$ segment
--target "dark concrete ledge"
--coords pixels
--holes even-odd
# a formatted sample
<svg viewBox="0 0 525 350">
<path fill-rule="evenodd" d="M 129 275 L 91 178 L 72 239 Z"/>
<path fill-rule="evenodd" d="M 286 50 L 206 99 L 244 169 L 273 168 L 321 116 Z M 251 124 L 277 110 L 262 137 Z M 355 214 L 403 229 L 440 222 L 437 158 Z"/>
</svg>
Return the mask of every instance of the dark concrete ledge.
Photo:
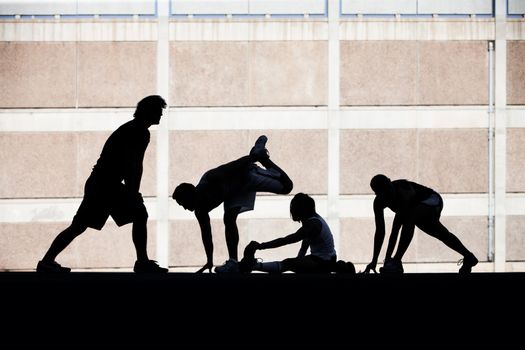
<svg viewBox="0 0 525 350">
<path fill-rule="evenodd" d="M 437 299 L 449 302 L 465 302 L 482 298 L 485 302 L 496 301 L 506 303 L 512 301 L 514 297 L 525 298 L 525 273 L 473 273 L 465 276 L 453 273 L 409 273 L 401 275 L 358 274 L 354 275 L 336 274 L 283 274 L 279 275 L 263 274 L 219 274 L 171 273 L 160 275 L 125 273 L 83 272 L 74 272 L 62 275 L 42 274 L 31 272 L 0 272 L 0 288 L 5 299 L 21 301 L 39 306 L 41 298 L 55 302 L 75 302 L 86 299 L 92 303 L 115 304 L 134 299 L 180 308 L 190 307 L 194 304 L 201 305 L 205 300 L 214 301 L 214 308 L 226 303 L 248 302 L 261 304 L 286 306 L 304 302 L 315 304 L 317 300 L 330 303 L 340 308 L 351 307 L 362 307 L 367 303 L 381 307 L 395 304 Z M 46 303 L 41 307 L 51 306 Z"/>
<path fill-rule="evenodd" d="M 0 272 L 0 288 L 3 307 L 4 331 L 9 332 L 10 327 L 48 330 L 57 327 L 62 329 L 104 332 L 120 328 L 145 332 L 136 325 L 149 325 L 155 334 L 157 327 L 162 327 L 164 333 L 176 330 L 178 336 L 203 331 L 203 342 L 206 334 L 230 332 L 232 327 L 239 332 L 264 332 L 269 328 L 282 333 L 294 327 L 308 337 L 313 335 L 308 332 L 328 332 L 332 336 L 350 336 L 356 332 L 377 329 L 382 336 L 393 330 L 397 333 L 417 329 L 425 334 L 442 335 L 445 330 L 449 333 L 454 330 L 460 335 L 468 327 L 480 337 L 485 330 L 503 326 L 509 333 L 513 326 L 522 327 L 521 321 L 525 312 L 525 273 L 474 273 L 465 276 L 448 273 L 411 273 L 395 276 L 384 275 L 294 274 L 270 275 L 266 274 L 232 275 L 182 273 L 170 273 L 163 275 L 143 275 L 128 273 L 75 272 L 63 275 L 50 275 L 31 272 Z"/>
</svg>

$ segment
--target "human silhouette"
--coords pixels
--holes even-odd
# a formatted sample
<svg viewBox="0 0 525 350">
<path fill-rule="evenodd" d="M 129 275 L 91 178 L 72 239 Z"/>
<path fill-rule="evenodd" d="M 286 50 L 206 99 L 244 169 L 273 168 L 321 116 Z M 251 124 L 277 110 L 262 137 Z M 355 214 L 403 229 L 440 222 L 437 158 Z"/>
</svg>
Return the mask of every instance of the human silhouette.
<svg viewBox="0 0 525 350">
<path fill-rule="evenodd" d="M 160 96 L 152 95 L 144 98 L 137 104 L 133 119 L 122 125 L 110 135 L 103 148 L 101 154 L 85 184 L 84 191 L 84 197 L 70 226 L 57 235 L 45 255 L 38 263 L 37 272 L 70 272 L 70 268 L 62 266 L 55 261 L 56 257 L 78 236 L 84 232 L 89 227 L 100 231 L 110 215 L 119 227 L 132 222 L 132 238 L 136 252 L 137 259 L 134 265 L 134 273 L 166 273 L 168 269 L 159 267 L 155 261 L 148 258 L 147 249 L 147 224 L 148 214 L 139 190 L 143 171 L 143 163 L 144 155 L 150 140 L 150 133 L 148 129 L 151 125 L 158 125 L 167 102 Z"/>
<path fill-rule="evenodd" d="M 213 265 L 213 246 L 209 212 L 223 203 L 224 209 L 224 214 L 223 218 L 225 230 L 225 236 L 229 258 L 225 264 L 215 268 L 215 272 L 219 273 L 238 272 L 238 252 L 239 234 L 236 221 L 239 214 L 243 212 L 253 210 L 257 192 L 268 192 L 276 194 L 289 194 L 293 187 L 293 182 L 285 172 L 272 161 L 266 148 L 267 137 L 262 135 L 256 141 L 249 154 L 231 162 L 219 166 L 204 173 L 196 186 L 189 183 L 181 183 L 175 188 L 172 198 L 185 209 L 194 212 L 199 224 L 207 261 L 205 265 L 196 272 L 200 273 L 207 269 L 211 272 Z M 264 168 L 254 163 L 259 162 Z"/>
<path fill-rule="evenodd" d="M 303 193 L 297 193 L 290 202 L 290 213 L 293 221 L 301 222 L 301 227 L 294 233 L 266 242 L 260 243 L 256 241 L 252 241 L 245 247 L 244 256 L 240 263 L 240 271 L 247 273 L 254 270 L 272 273 L 281 273 L 286 271 L 290 271 L 298 273 L 329 273 L 336 270 L 337 263 L 344 268 L 345 262 L 336 262 L 337 257 L 332 233 L 326 221 L 316 212 L 314 199 L 308 195 Z M 259 262 L 255 257 L 255 252 L 259 250 L 272 249 L 299 242 L 302 242 L 297 257 L 288 258 L 281 261 L 263 262 Z M 307 254 L 309 248 L 311 254 Z"/>
<path fill-rule="evenodd" d="M 416 227 L 433 237 L 438 239 L 446 245 L 463 256 L 462 263 L 459 273 L 463 274 L 470 273 L 472 269 L 479 261 L 474 254 L 467 249 L 456 236 L 449 231 L 440 221 L 440 217 L 443 206 L 442 197 L 434 190 L 414 182 L 403 179 L 391 181 L 386 175 L 378 174 L 372 178 L 370 185 L 376 196 L 373 203 L 375 219 L 375 231 L 373 257 L 371 262 L 365 267 L 364 273 L 375 272 L 378 258 L 385 235 L 384 209 L 389 207 L 395 214 L 390 237 L 388 243 L 384 265 L 380 270 L 381 273 L 403 273 L 402 259 L 411 242 Z M 401 233 L 395 255 L 391 257 L 397 242 L 398 234 L 401 229 Z"/>
</svg>

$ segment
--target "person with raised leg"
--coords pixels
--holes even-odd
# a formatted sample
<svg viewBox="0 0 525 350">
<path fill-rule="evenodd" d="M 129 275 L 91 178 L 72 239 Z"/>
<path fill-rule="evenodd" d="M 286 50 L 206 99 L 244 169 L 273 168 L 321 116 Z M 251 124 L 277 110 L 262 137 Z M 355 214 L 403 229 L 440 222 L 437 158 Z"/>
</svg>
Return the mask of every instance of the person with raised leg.
<svg viewBox="0 0 525 350">
<path fill-rule="evenodd" d="M 193 212 L 200 226 L 201 236 L 207 260 L 203 267 L 196 272 L 200 273 L 206 270 L 211 271 L 214 265 L 213 254 L 214 250 L 209 212 L 221 204 L 225 207 L 223 219 L 225 230 L 225 236 L 229 259 L 224 264 L 215 268 L 216 273 L 239 272 L 238 256 L 239 233 L 236 220 L 240 213 L 253 210 L 257 192 L 265 192 L 279 194 L 289 194 L 293 188 L 293 182 L 285 172 L 271 160 L 266 145 L 268 138 L 262 134 L 256 141 L 249 154 L 240 158 L 206 171 L 202 176 L 197 185 L 182 183 L 175 188 L 172 197 L 177 203 L 185 209 Z M 256 162 L 260 163 L 263 167 L 258 166 Z"/>
</svg>

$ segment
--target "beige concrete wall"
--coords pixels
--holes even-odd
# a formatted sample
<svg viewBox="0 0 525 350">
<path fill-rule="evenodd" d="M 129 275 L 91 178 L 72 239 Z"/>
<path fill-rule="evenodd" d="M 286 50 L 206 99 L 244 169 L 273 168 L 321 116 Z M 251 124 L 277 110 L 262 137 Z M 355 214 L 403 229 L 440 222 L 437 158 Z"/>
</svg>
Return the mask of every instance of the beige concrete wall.
<svg viewBox="0 0 525 350">
<path fill-rule="evenodd" d="M 142 97 L 156 93 L 156 42 L 83 42 L 79 43 L 69 42 L 1 42 L 0 47 L 0 108 L 76 107 L 77 103 L 79 107 L 134 107 Z"/>
<path fill-rule="evenodd" d="M 476 105 L 488 103 L 488 62 L 487 43 L 483 41 L 420 41 L 341 41 L 341 105 Z"/>
<path fill-rule="evenodd" d="M 393 179 L 404 178 L 424 184 L 440 192 L 447 193 L 482 193 L 487 191 L 488 171 L 487 154 L 488 150 L 486 131 L 481 129 L 391 129 L 387 130 L 341 130 L 341 192 L 345 194 L 355 194 L 372 193 L 368 183 L 375 174 L 382 173 Z"/>
<path fill-rule="evenodd" d="M 413 41 L 390 42 L 376 41 L 342 41 L 340 49 L 341 63 L 340 73 L 341 105 L 412 105 L 417 104 L 418 96 L 417 86 L 418 76 L 417 60 L 418 56 L 418 43 Z"/>
<path fill-rule="evenodd" d="M 373 218 L 348 218 L 341 220 L 340 251 L 339 257 L 345 260 L 349 260 L 355 263 L 370 263 L 373 253 L 373 243 L 375 228 Z M 487 220 L 483 217 L 442 217 L 441 222 L 470 250 L 477 256 L 480 261 L 487 261 L 488 239 Z M 454 262 L 460 259 L 461 255 L 457 253 L 438 240 L 426 234 L 420 230 L 416 229 L 413 239 L 404 257 L 404 262 Z M 384 220 L 386 224 L 386 235 L 378 261 L 383 261 L 391 228 L 392 218 L 388 217 Z"/>
<path fill-rule="evenodd" d="M 302 105 L 307 106 L 327 104 L 327 43 L 319 41 L 278 41 L 274 42 L 171 42 L 170 57 L 170 99 L 172 106 L 289 106 Z"/>
<path fill-rule="evenodd" d="M 57 261 L 63 265 L 75 268 L 132 268 L 136 258 L 135 250 L 132 242 L 131 225 L 126 225 L 118 228 L 110 218 L 104 228 L 100 231 L 89 229 L 76 239 L 57 257 Z M 2 235 L 2 243 L 0 247 L 0 267 L 12 269 L 35 269 L 37 263 L 46 252 L 56 235 L 68 226 L 69 222 L 62 223 L 0 223 L 0 231 Z M 148 252 L 151 257 L 155 257 L 155 222 L 148 222 Z"/>
<path fill-rule="evenodd" d="M 525 216 L 507 216 L 507 229 L 506 240 L 507 238 L 506 246 L 507 252 L 506 256 L 507 260 L 512 261 L 521 261 L 525 260 L 525 236 L 524 232 L 525 222 Z"/>
<path fill-rule="evenodd" d="M 78 107 L 134 107 L 140 99 L 149 95 L 156 94 L 156 42 L 83 42 L 78 44 Z"/>
<path fill-rule="evenodd" d="M 220 39 L 201 35 L 198 40 L 179 36 L 169 44 L 169 94 L 171 105 L 187 107 L 228 106 L 323 106 L 328 104 L 328 43 L 325 35 L 288 36 L 269 33 L 241 37 L 252 41 L 229 41 L 239 37 L 222 35 Z M 142 97 L 157 92 L 157 44 L 154 37 L 138 35 L 117 39 L 102 35 L 94 41 L 37 42 L 5 41 L 0 43 L 0 108 L 134 107 Z M 487 105 L 488 53 L 486 40 L 474 41 L 454 36 L 454 41 L 370 40 L 341 41 L 340 81 L 341 105 L 387 106 L 458 105 Z M 340 132 L 340 189 L 346 195 L 371 193 L 368 182 L 375 173 L 383 173 L 393 178 L 405 178 L 425 184 L 443 193 L 485 193 L 488 180 L 486 129 L 436 129 L 345 129 Z M 247 154 L 258 135 L 266 133 L 272 159 L 290 175 L 295 185 L 292 193 L 327 194 L 328 139 L 326 130 L 271 130 L 214 130 L 170 131 L 169 186 L 171 192 L 180 181 L 196 183 L 206 170 Z M 84 184 L 108 136 L 108 132 L 0 132 L 0 199 L 82 197 Z M 131 267 L 135 259 L 130 225 L 118 229 L 111 221 L 101 232 L 90 230 L 76 240 L 57 260 L 74 267 Z M 59 223 L 1 223 L 0 268 L 34 268 L 52 240 L 69 222 Z M 197 220 L 170 221 L 170 265 L 201 265 L 205 260 Z M 359 263 L 368 263 L 372 253 L 374 227 L 372 218 L 342 218 L 340 258 Z M 485 260 L 488 243 L 485 217 L 447 217 L 442 220 L 481 260 Z M 245 219 L 239 218 L 240 239 L 239 254 L 250 239 L 269 240 L 295 231 L 300 226 L 288 219 Z M 524 41 L 507 41 L 507 104 L 525 105 Z M 518 128 L 507 129 L 507 192 L 524 193 L 523 161 L 525 132 Z M 456 261 L 459 257 L 440 242 L 418 231 L 406 256 L 409 262 Z M 509 260 L 525 260 L 522 216 L 509 216 L 507 220 L 507 256 Z M 141 191 L 146 196 L 156 196 L 156 139 L 154 131 L 146 155 Z M 213 220 L 216 265 L 227 259 L 222 220 Z M 297 254 L 298 244 L 260 253 L 264 261 L 281 259 Z M 149 253 L 155 257 L 155 222 L 150 222 Z M 453 28 L 454 24 L 442 22 L 443 28 Z M 48 33 L 49 40 L 61 40 Z M 108 26 L 93 26 L 98 30 Z"/>
<path fill-rule="evenodd" d="M 486 41 L 450 42 L 444 41 L 442 42 L 421 42 L 419 50 L 419 84 L 418 89 L 420 94 L 417 104 L 426 105 L 488 105 L 488 82 L 489 78 L 488 59 L 488 45 Z"/>
<path fill-rule="evenodd" d="M 488 152 L 487 131 L 483 129 L 425 129 L 420 131 L 417 148 L 419 153 L 418 161 L 419 179 L 423 184 L 427 184 L 439 192 L 448 193 L 483 193 L 488 191 Z"/>
<path fill-rule="evenodd" d="M 0 174 L 0 198 L 43 198 L 82 197 L 84 188 L 84 184 L 99 156 L 103 146 L 110 132 L 57 133 L 0 133 L 0 163 L 2 167 Z M 155 194 L 155 186 L 156 166 L 155 162 L 156 140 L 155 133 L 152 133 L 150 144 L 145 154 L 143 178 L 141 185 L 141 192 L 146 196 Z"/>
<path fill-rule="evenodd" d="M 76 43 L 64 42 L 49 43 L 35 42 L 0 42 L 0 108 L 24 108 L 47 107 L 74 107 L 76 94 Z"/>
<path fill-rule="evenodd" d="M 525 56 L 525 41 L 507 41 L 507 105 L 525 105 L 525 60 L 523 59 Z"/>
<path fill-rule="evenodd" d="M 181 182 L 197 183 L 204 172 L 220 165 L 248 154 L 258 136 L 264 134 L 268 136 L 267 149 L 269 150 L 271 159 L 287 173 L 294 183 L 293 193 L 304 192 L 311 194 L 327 193 L 327 133 L 323 130 L 237 130 L 211 131 L 174 131 L 170 133 L 170 183 L 169 187 L 171 191 Z"/>
<path fill-rule="evenodd" d="M 507 192 L 525 192 L 525 164 L 524 160 L 525 150 L 525 128 L 509 128 L 507 131 L 507 169 L 506 188 Z"/>
<path fill-rule="evenodd" d="M 372 192 L 369 185 L 371 178 L 378 173 L 382 173 L 393 179 L 398 178 L 417 179 L 417 131 L 413 130 L 342 130 L 340 140 L 341 163 L 340 168 L 340 180 L 341 194 L 360 194 Z"/>
</svg>

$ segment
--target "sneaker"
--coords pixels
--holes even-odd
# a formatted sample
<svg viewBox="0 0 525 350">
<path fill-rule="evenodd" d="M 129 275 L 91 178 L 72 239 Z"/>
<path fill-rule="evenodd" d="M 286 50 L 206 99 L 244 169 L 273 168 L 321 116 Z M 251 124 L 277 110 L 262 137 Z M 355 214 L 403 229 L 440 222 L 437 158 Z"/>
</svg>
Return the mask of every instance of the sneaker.
<svg viewBox="0 0 525 350">
<path fill-rule="evenodd" d="M 243 258 L 239 263 L 239 269 L 241 273 L 251 273 L 254 267 L 257 262 L 257 260 L 254 255 L 255 255 L 256 248 L 256 242 L 252 241 L 246 246 L 244 251 Z"/>
<path fill-rule="evenodd" d="M 458 265 L 462 265 L 458 272 L 461 274 L 466 274 L 471 273 L 472 267 L 478 264 L 478 259 L 471 253 L 470 253 L 458 261 Z"/>
<path fill-rule="evenodd" d="M 333 271 L 339 274 L 356 274 L 355 266 L 352 262 L 348 261 L 338 260 L 335 264 Z"/>
<path fill-rule="evenodd" d="M 402 274 L 404 271 L 401 261 L 400 261 L 393 259 L 386 259 L 383 266 L 379 270 L 380 273 L 389 274 Z"/>
<path fill-rule="evenodd" d="M 134 269 L 133 269 L 135 273 L 167 273 L 169 269 L 160 267 L 156 261 L 152 260 L 145 260 L 141 261 L 137 260 L 134 265 Z"/>
<path fill-rule="evenodd" d="M 69 273 L 71 270 L 71 268 L 65 267 L 63 267 L 55 261 L 49 262 L 42 260 L 38 262 L 36 270 L 37 272 L 50 273 Z"/>
<path fill-rule="evenodd" d="M 215 267 L 214 271 L 217 273 L 238 273 L 239 271 L 239 264 L 236 260 L 230 259 L 226 261 L 224 265 L 219 266 Z"/>
<path fill-rule="evenodd" d="M 256 141 L 254 145 L 250 151 L 250 156 L 254 157 L 256 160 L 265 159 L 269 158 L 269 153 L 267 149 L 265 147 L 267 141 L 267 137 L 265 135 L 261 135 Z"/>
</svg>

